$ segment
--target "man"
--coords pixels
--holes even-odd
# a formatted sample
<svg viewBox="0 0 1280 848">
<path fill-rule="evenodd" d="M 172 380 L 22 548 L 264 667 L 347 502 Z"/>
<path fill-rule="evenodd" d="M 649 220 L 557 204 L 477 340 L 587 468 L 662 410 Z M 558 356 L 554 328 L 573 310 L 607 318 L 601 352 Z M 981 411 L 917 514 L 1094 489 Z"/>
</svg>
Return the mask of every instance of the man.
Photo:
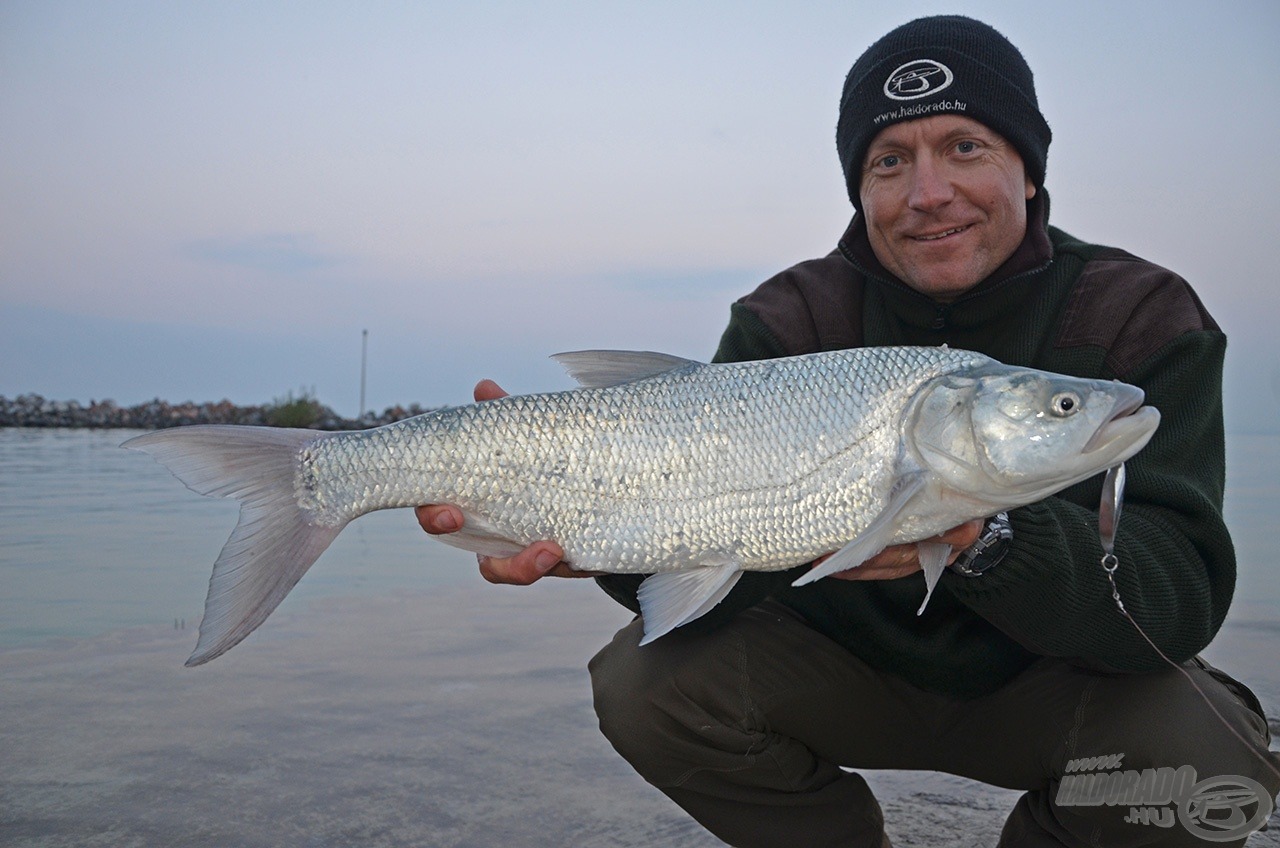
<svg viewBox="0 0 1280 848">
<path fill-rule="evenodd" d="M 839 767 L 939 770 L 1025 791 L 1005 826 L 1002 845 L 1200 844 L 1205 833 L 1240 844 L 1280 786 L 1267 758 L 1268 728 L 1249 690 L 1195 658 L 1223 622 L 1234 586 L 1235 554 L 1221 514 L 1224 474 L 1220 381 L 1225 338 L 1184 280 L 1120 250 L 1088 245 L 1048 225 L 1045 167 L 1051 134 L 1036 101 L 1032 74 L 1018 50 L 992 27 L 963 17 L 933 17 L 909 22 L 873 44 L 849 71 L 841 103 L 837 147 L 856 215 L 834 252 L 778 274 L 734 305 L 716 357 L 720 361 L 766 358 L 857 346 L 942 344 L 980 351 L 1007 363 L 1139 384 L 1164 418 L 1152 442 L 1132 460 L 1115 577 L 1123 603 L 1162 652 L 1184 668 L 1231 727 L 1224 726 L 1179 671 L 1170 668 L 1118 610 L 1100 560 L 1097 478 L 988 522 L 972 522 L 941 536 L 959 552 L 924 617 L 915 615 L 923 589 L 914 545 L 892 547 L 858 568 L 797 589 L 789 585 L 801 571 L 746 574 L 729 596 L 707 615 L 641 649 L 639 620 L 620 631 L 590 664 L 601 729 L 643 776 L 726 842 L 740 846 L 875 846 L 887 843 L 879 808 L 864 779 Z M 1260 798 L 1213 823 L 1183 785 L 1161 796 L 1157 782 L 1187 766 L 1185 780 L 1236 776 Z M 574 575 L 548 540 L 509 560 L 485 560 L 480 567 L 490 581 L 526 583 L 547 574 Z M 1095 801 L 1077 776 L 1087 770 L 1135 774 L 1135 782 Z M 462 515 L 450 506 L 420 508 L 419 519 L 430 533 L 458 529 Z M 605 590 L 635 611 L 638 577 L 599 576 Z M 501 395 L 493 383 L 480 384 L 477 400 Z M 1153 824 L 1163 805 L 1180 823 Z M 1146 824 L 1130 810 L 1149 807 Z"/>
</svg>

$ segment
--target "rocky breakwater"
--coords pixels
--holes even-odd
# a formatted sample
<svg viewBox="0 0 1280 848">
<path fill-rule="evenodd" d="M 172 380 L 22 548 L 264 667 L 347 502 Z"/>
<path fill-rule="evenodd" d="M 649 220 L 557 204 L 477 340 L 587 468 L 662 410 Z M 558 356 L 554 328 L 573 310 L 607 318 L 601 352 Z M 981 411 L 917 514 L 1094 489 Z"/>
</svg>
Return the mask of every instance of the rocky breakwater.
<svg viewBox="0 0 1280 848">
<path fill-rule="evenodd" d="M 238 406 L 227 400 L 199 403 L 192 402 L 172 403 L 158 399 L 131 406 L 121 406 L 110 400 L 92 400 L 85 404 L 75 401 L 50 400 L 36 394 L 23 394 L 14 398 L 0 397 L 0 427 L 157 429 L 196 424 L 234 424 L 268 426 L 298 426 L 324 430 L 370 429 L 428 411 L 418 405 L 388 407 L 380 414 L 370 412 L 360 419 L 343 418 L 328 407 L 309 399 L 257 406 Z"/>
</svg>

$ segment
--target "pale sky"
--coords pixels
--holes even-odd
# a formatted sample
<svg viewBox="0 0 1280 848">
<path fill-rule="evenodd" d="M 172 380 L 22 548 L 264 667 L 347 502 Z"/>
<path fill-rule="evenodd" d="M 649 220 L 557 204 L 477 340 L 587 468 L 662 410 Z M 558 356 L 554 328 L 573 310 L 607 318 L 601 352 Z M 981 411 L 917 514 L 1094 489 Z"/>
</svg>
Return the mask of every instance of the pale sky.
<svg viewBox="0 0 1280 848">
<path fill-rule="evenodd" d="M 732 301 L 778 270 L 830 251 L 851 215 L 833 145 L 843 75 L 862 50 L 892 27 L 921 14 L 964 12 L 993 24 L 1022 49 L 1035 73 L 1041 106 L 1054 132 L 1047 177 L 1054 223 L 1083 238 L 1122 247 L 1185 275 L 1229 334 L 1227 418 L 1231 430 L 1280 430 L 1280 155 L 1280 3 L 1259 2 L 680 3 L 75 2 L 0 0 L 0 396 L 32 392 L 59 399 L 267 401 L 304 387 L 345 415 L 358 406 L 361 330 L 369 329 L 368 405 L 464 403 L 481 376 L 523 393 L 570 386 L 547 354 L 591 347 L 652 349 L 704 359 L 713 351 Z"/>
</svg>

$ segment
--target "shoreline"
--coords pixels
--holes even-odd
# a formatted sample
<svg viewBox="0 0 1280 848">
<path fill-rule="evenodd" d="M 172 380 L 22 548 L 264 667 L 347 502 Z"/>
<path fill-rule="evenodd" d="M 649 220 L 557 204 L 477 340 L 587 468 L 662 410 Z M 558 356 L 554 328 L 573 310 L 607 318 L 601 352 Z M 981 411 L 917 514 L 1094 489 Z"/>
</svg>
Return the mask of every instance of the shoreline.
<svg viewBox="0 0 1280 848">
<path fill-rule="evenodd" d="M 111 399 L 91 400 L 86 404 L 73 400 L 51 400 L 35 393 L 25 393 L 12 398 L 0 395 L 0 427 L 55 429 L 135 429 L 150 430 L 200 424 L 224 424 L 262 426 L 302 426 L 327 431 L 371 429 L 430 411 L 417 403 L 388 407 L 380 413 L 370 411 L 356 419 L 343 417 L 328 407 L 306 398 L 259 405 L 239 406 L 226 399 L 202 402 L 186 401 L 174 403 L 157 398 L 131 406 L 121 406 Z M 295 420 L 279 423 L 274 418 L 282 406 L 309 403 L 310 420 L 302 422 Z"/>
</svg>

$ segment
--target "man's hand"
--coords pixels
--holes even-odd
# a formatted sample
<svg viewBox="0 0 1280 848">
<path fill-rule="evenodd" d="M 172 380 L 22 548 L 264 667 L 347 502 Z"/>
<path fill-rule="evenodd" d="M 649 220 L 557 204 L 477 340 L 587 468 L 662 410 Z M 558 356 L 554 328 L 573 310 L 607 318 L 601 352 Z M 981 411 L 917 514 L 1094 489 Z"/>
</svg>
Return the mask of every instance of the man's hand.
<svg viewBox="0 0 1280 848">
<path fill-rule="evenodd" d="M 502 558 L 478 556 L 480 573 L 488 582 L 518 585 L 528 585 L 547 575 L 563 577 L 584 577 L 595 576 L 595 572 L 575 571 L 562 561 L 564 552 L 556 542 L 543 540 L 536 542 L 510 558 Z M 436 535 L 454 532 L 462 528 L 464 520 L 461 510 L 449 503 L 418 506 L 415 511 L 420 526 L 429 534 Z M 492 380 L 482 380 L 474 388 L 474 398 L 478 402 L 502 398 L 508 394 Z"/>
<path fill-rule="evenodd" d="M 833 578 L 848 580 L 872 580 L 893 579 L 909 575 L 921 570 L 916 543 L 910 543 L 889 547 L 857 567 L 829 575 Z M 958 526 L 926 541 L 948 544 L 953 548 L 947 564 L 952 563 L 963 551 L 977 541 L 986 523 L 986 519 L 976 519 Z"/>
</svg>

